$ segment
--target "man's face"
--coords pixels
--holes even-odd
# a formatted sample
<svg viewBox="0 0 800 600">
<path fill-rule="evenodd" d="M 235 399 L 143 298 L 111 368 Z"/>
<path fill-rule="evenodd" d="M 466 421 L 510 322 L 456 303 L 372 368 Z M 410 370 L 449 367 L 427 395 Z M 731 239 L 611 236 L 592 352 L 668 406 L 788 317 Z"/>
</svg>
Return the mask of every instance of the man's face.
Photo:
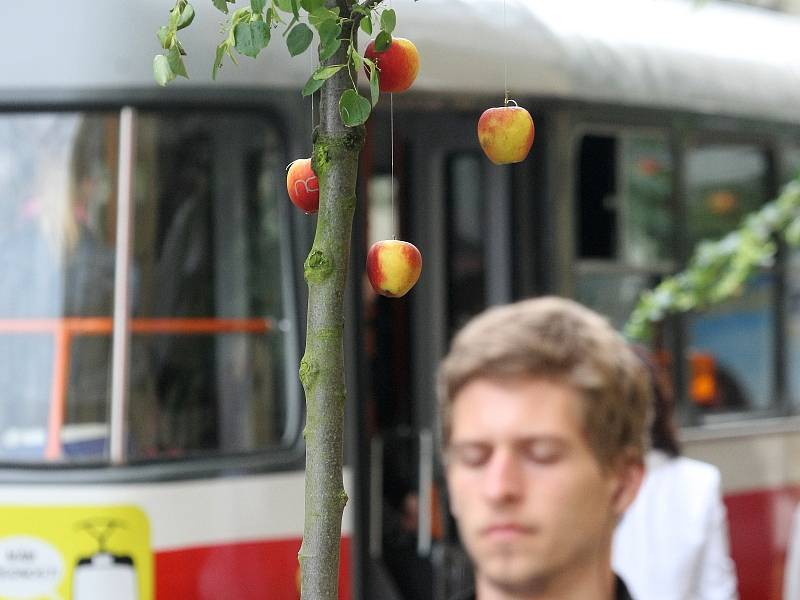
<svg viewBox="0 0 800 600">
<path fill-rule="evenodd" d="M 617 518 L 635 496 L 641 474 L 640 465 L 603 470 L 589 447 L 584 431 L 579 393 L 571 387 L 545 380 L 531 379 L 509 383 L 478 379 L 467 384 L 454 398 L 451 437 L 447 452 L 447 477 L 452 511 L 458 522 L 461 537 L 475 565 L 479 582 L 510 592 L 523 593 L 547 587 L 600 561 L 604 565 L 609 559 L 611 537 Z"/>
</svg>

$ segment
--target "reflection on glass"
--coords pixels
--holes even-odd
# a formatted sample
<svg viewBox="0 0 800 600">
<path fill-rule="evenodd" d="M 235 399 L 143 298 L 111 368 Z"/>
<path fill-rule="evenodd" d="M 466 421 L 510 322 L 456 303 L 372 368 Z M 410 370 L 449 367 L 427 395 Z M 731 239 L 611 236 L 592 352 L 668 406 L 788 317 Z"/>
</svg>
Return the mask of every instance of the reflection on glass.
<svg viewBox="0 0 800 600">
<path fill-rule="evenodd" d="M 641 292 L 656 284 L 656 276 L 619 272 L 597 268 L 587 272 L 581 272 L 576 282 L 576 300 L 590 307 L 608 318 L 611 324 L 619 331 L 623 328 L 635 305 Z"/>
<path fill-rule="evenodd" d="M 773 318 L 772 303 L 774 285 L 773 276 L 765 271 L 746 286 L 741 295 L 692 317 L 690 324 L 690 349 L 688 359 L 688 372 L 694 377 L 690 383 L 690 398 L 699 406 L 710 411 L 758 409 L 767 408 L 772 401 Z M 759 208 L 767 199 L 767 160 L 764 152 L 755 146 L 718 144 L 698 147 L 691 150 L 687 155 L 688 236 L 693 248 L 702 239 L 718 239 L 740 225 L 744 215 Z"/>
<path fill-rule="evenodd" d="M 690 398 L 699 406 L 710 411 L 747 410 L 768 408 L 773 398 L 772 372 L 774 339 L 774 321 L 773 300 L 774 276 L 767 271 L 756 276 L 748 283 L 740 296 L 695 315 L 690 320 L 689 371 L 695 379 L 690 384 Z"/>
<path fill-rule="evenodd" d="M 486 305 L 484 243 L 485 232 L 484 197 L 481 175 L 481 157 L 473 153 L 460 153 L 449 158 L 447 170 L 448 234 L 448 307 L 451 333 L 461 327 L 468 319 L 482 310 Z"/>
<path fill-rule="evenodd" d="M 368 206 L 368 223 L 367 242 L 368 246 L 377 241 L 395 238 L 399 223 L 397 212 L 397 202 L 392 202 L 396 199 L 399 183 L 392 184 L 392 176 L 388 174 L 377 174 L 371 176 L 367 184 Z"/>
<path fill-rule="evenodd" d="M 710 145 L 692 149 L 688 154 L 687 163 L 687 226 L 689 247 L 693 248 L 701 240 L 719 238 L 738 227 L 744 215 L 759 208 L 767 199 L 767 157 L 761 148 L 744 145 Z"/>
<path fill-rule="evenodd" d="M 102 334 L 103 327 L 109 326 L 113 300 L 117 121 L 116 116 L 77 114 L 6 113 L 0 119 L 0 311 L 0 460 L 37 460 L 67 457 L 98 459 L 105 453 L 107 401 L 110 387 L 110 338 Z M 56 405 L 63 406 L 64 428 L 49 415 Z M 48 422 L 55 424 L 48 439 Z M 54 377 L 62 370 L 63 378 Z"/>
<path fill-rule="evenodd" d="M 133 301 L 134 323 L 156 323 L 151 332 L 133 332 L 131 364 L 131 433 L 134 456 L 141 458 L 184 456 L 219 451 L 249 451 L 280 445 L 286 428 L 287 396 L 284 369 L 286 338 L 277 327 L 285 321 L 281 206 L 287 201 L 282 190 L 283 160 L 276 134 L 268 122 L 258 116 L 199 113 L 186 116 L 143 114 L 139 125 L 133 266 L 135 277 Z"/>
<path fill-rule="evenodd" d="M 788 332 L 788 376 L 789 394 L 793 405 L 800 408 L 800 251 L 795 250 L 790 253 L 788 263 L 787 290 L 786 304 Z"/>
<path fill-rule="evenodd" d="M 671 193 L 672 164 L 669 148 L 665 141 L 657 138 L 626 136 L 623 141 L 622 174 L 622 223 L 621 229 L 622 260 L 630 265 L 647 266 L 669 263 L 673 257 L 672 247 L 674 218 L 670 207 Z"/>
</svg>

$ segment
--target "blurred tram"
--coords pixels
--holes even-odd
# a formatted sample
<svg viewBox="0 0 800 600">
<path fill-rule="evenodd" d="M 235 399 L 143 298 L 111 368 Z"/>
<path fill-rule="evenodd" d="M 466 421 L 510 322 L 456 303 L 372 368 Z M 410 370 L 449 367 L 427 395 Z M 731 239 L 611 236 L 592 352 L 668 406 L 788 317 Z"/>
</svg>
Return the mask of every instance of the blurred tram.
<svg viewBox="0 0 800 600">
<path fill-rule="evenodd" d="M 183 37 L 191 79 L 160 90 L 150 75 L 157 30 L 167 19 L 168 0 L 45 2 L 33 12 L 23 2 L 0 4 L 0 22 L 13 23 L 0 42 L 5 62 L 0 75 L 0 598 L 73 598 L 118 597 L 162 600 L 295 598 L 303 512 L 303 398 L 296 374 L 304 335 L 305 287 L 301 271 L 316 219 L 300 214 L 285 197 L 285 166 L 311 152 L 312 106 L 298 94 L 313 65 L 309 55 L 291 59 L 277 38 L 261 58 L 225 66 L 216 83 L 209 77 L 222 16 L 206 1 L 196 0 L 197 19 Z M 800 19 L 728 3 L 672 0 L 393 0 L 401 34 L 417 44 L 423 65 L 413 90 L 382 101 L 366 128 L 347 302 L 347 506 L 342 537 L 341 597 L 362 600 L 442 600 L 469 583 L 470 572 L 450 520 L 436 455 L 434 368 L 456 327 L 488 305 L 546 293 L 570 296 L 598 309 L 621 328 L 639 293 L 684 266 L 697 240 L 722 236 L 800 171 Z M 674 377 L 685 452 L 720 467 L 742 599 L 779 600 L 789 523 L 800 489 L 800 254 L 785 248 L 736 298 L 705 312 L 672 318 L 661 326 L 654 346 Z M 482 156 L 474 127 L 482 109 L 502 103 L 506 70 L 512 97 L 534 115 L 537 136 L 530 157 L 519 165 L 495 168 Z M 391 300 L 368 293 L 362 265 L 370 242 L 396 234 L 421 248 L 426 266 L 418 286 L 404 299 Z"/>
</svg>

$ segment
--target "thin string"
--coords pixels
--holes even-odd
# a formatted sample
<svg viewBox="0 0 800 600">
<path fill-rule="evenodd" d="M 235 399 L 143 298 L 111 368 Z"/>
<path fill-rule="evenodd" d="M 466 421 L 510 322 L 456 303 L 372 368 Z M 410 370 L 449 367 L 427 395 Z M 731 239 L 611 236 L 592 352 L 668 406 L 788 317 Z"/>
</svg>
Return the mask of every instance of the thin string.
<svg viewBox="0 0 800 600">
<path fill-rule="evenodd" d="M 508 40 L 506 16 L 506 0 L 503 1 L 503 26 L 504 48 L 504 93 L 505 91 L 504 105 L 508 106 L 509 100 L 508 73 Z"/>
<path fill-rule="evenodd" d="M 395 198 L 394 185 L 395 181 L 394 164 L 394 123 L 393 100 L 393 93 L 390 93 L 390 145 L 391 143 L 390 151 L 391 173 L 390 188 L 391 198 L 391 228 L 394 241 L 397 239 L 397 233 L 395 221 Z M 388 5 L 391 10 L 392 7 L 392 0 L 388 0 Z"/>
<path fill-rule="evenodd" d="M 394 167 L 394 135 L 393 102 L 393 94 L 390 92 L 390 142 L 391 146 L 390 150 L 391 158 L 391 215 L 391 227 L 393 235 L 393 239 L 397 239 L 397 231 L 395 227 L 395 201 L 394 184 L 395 180 Z"/>
</svg>

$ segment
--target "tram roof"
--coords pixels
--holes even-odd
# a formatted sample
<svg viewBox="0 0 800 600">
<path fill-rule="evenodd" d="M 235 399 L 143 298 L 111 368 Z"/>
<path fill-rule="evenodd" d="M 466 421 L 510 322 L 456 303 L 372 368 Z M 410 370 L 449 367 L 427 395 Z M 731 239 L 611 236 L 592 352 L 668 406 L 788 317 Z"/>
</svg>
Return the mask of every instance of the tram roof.
<svg viewBox="0 0 800 600">
<path fill-rule="evenodd" d="M 494 94 L 502 101 L 506 68 L 512 97 L 531 96 L 595 101 L 634 106 L 652 106 L 709 113 L 756 117 L 800 123 L 800 55 L 795 44 L 800 37 L 800 18 L 753 7 L 713 1 L 681 0 L 412 0 L 390 0 L 399 15 L 396 35 L 411 38 L 420 50 L 422 66 L 415 91 Z M 0 99 L 18 91 L 154 87 L 150 65 L 159 48 L 154 32 L 166 21 L 170 0 L 102 1 L 94 0 L 47 1 L 46 17 L 32 16 L 25 2 L 2 2 L 0 21 L 17 25 L 6 29 L 0 48 L 9 65 L 0 70 Z M 216 85 L 300 88 L 312 67 L 309 54 L 291 59 L 277 38 L 257 61 L 241 56 L 238 67 L 226 63 Z M 193 0 L 198 16 L 182 38 L 190 54 L 186 60 L 193 79 L 172 86 L 210 86 L 210 70 L 223 16 L 212 7 L 210 0 Z"/>
</svg>

